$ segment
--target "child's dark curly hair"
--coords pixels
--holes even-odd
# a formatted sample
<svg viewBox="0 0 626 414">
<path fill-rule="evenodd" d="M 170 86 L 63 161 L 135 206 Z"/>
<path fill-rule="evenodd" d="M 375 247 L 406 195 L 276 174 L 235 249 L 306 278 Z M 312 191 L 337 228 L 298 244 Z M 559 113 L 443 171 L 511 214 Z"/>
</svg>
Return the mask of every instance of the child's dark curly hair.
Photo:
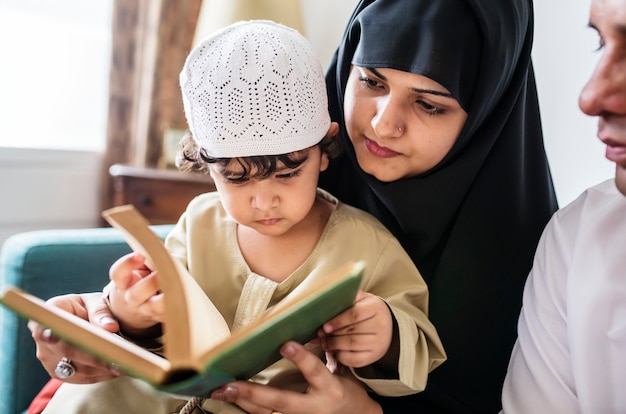
<svg viewBox="0 0 626 414">
<path fill-rule="evenodd" d="M 266 178 L 272 175 L 277 169 L 277 165 L 284 166 L 291 169 L 297 167 L 305 161 L 308 157 L 309 148 L 287 154 L 275 155 L 240 157 L 234 158 L 239 164 L 242 168 L 242 173 L 239 179 L 250 178 Z M 180 143 L 178 152 L 176 158 L 176 165 L 180 171 L 187 172 L 198 172 L 209 174 L 209 164 L 218 164 L 225 168 L 230 163 L 233 158 L 218 158 L 208 155 L 204 149 L 200 148 L 192 136 L 191 132 L 187 130 Z M 342 151 L 342 146 L 338 137 L 326 136 L 317 144 L 322 152 L 326 154 L 331 159 L 336 158 Z M 255 171 L 254 176 L 250 176 L 251 171 Z"/>
</svg>

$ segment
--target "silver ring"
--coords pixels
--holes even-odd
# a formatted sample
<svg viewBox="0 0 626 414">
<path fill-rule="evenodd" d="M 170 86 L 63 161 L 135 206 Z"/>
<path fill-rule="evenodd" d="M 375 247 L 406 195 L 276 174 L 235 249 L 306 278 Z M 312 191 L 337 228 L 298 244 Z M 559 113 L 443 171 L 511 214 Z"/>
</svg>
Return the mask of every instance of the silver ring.
<svg viewBox="0 0 626 414">
<path fill-rule="evenodd" d="M 54 372 L 56 376 L 60 379 L 66 379 L 72 377 L 76 373 L 76 369 L 68 358 L 64 357 L 58 362 L 55 368 Z"/>
</svg>

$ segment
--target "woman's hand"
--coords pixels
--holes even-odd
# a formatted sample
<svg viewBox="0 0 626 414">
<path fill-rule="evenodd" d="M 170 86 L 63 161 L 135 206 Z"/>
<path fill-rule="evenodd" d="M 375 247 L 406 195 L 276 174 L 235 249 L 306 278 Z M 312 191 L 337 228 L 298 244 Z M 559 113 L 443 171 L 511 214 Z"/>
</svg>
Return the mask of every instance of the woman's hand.
<svg viewBox="0 0 626 414">
<path fill-rule="evenodd" d="M 29 321 L 28 326 L 36 343 L 37 351 L 37 357 L 51 377 L 58 378 L 54 371 L 61 358 L 67 358 L 75 369 L 75 373 L 69 377 L 62 380 L 71 383 L 93 383 L 114 378 L 121 375 L 118 371 L 101 361 L 85 353 L 52 335 L 49 329 L 42 327 L 34 321 Z M 74 294 L 59 296 L 49 299 L 48 303 L 74 314 L 110 332 L 118 332 L 119 326 L 102 298 L 102 294 L 98 293 Z"/>
<path fill-rule="evenodd" d="M 267 414 L 275 411 L 285 414 L 311 414 L 328 413 L 347 414 L 351 413 L 366 414 L 382 414 L 382 408 L 368 396 L 362 385 L 355 381 L 347 378 L 332 374 L 318 357 L 305 349 L 302 345 L 295 342 L 288 342 L 280 349 L 283 357 L 293 362 L 302 373 L 309 384 L 307 393 L 301 393 L 273 388 L 265 385 L 244 381 L 239 381 L 228 384 L 212 393 L 211 397 L 217 400 L 225 401 L 236 404 L 244 410 L 252 414 Z"/>
</svg>

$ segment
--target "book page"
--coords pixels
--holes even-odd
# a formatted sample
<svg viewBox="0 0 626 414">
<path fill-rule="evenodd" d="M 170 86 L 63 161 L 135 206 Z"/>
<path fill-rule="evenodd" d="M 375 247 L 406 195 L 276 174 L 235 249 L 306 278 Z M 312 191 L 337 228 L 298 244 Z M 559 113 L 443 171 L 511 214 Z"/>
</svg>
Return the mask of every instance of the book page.
<svg viewBox="0 0 626 414">
<path fill-rule="evenodd" d="M 127 242 L 133 250 L 141 254 L 146 258 L 148 267 L 158 272 L 158 279 L 164 296 L 165 306 L 164 336 L 165 356 L 170 362 L 173 369 L 190 368 L 200 369 L 203 365 L 198 360 L 200 355 L 230 336 L 230 330 L 221 314 L 182 264 L 173 258 L 166 249 L 161 239 L 152 232 L 147 221 L 133 206 L 120 206 L 103 212 L 104 219 L 123 233 Z"/>
</svg>

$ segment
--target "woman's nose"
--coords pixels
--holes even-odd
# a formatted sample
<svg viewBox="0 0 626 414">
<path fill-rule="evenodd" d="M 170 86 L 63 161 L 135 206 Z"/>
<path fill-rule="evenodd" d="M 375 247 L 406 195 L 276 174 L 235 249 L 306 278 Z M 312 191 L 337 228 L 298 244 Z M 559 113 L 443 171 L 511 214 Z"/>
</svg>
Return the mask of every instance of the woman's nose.
<svg viewBox="0 0 626 414">
<path fill-rule="evenodd" d="M 401 136 L 405 131 L 405 125 L 403 119 L 402 106 L 391 97 L 389 96 L 380 99 L 377 104 L 377 110 L 375 115 L 372 120 L 372 126 L 376 134 L 380 137 L 390 137 L 392 138 Z"/>
</svg>

